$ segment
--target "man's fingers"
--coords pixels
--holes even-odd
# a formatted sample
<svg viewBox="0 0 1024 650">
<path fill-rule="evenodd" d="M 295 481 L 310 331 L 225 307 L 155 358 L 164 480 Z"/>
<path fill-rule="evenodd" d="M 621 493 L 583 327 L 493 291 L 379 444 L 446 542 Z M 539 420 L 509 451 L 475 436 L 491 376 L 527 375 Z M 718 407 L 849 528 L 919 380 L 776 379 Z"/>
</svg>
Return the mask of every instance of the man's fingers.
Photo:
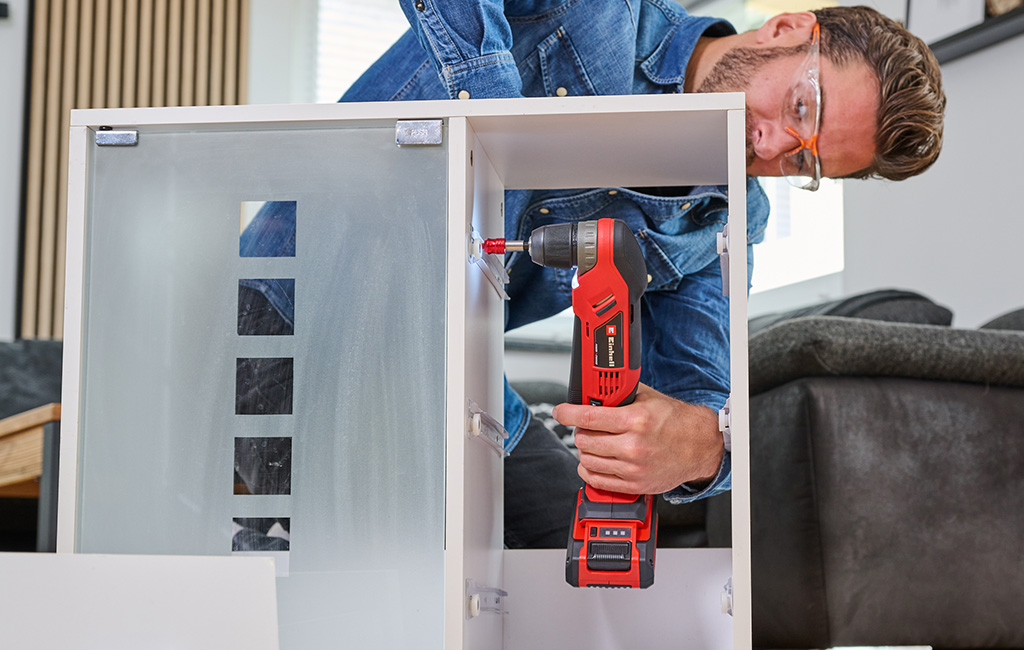
<svg viewBox="0 0 1024 650">
<path fill-rule="evenodd" d="M 579 405 L 564 403 L 556 406 L 552 413 L 553 417 L 560 423 L 567 426 L 611 433 L 621 433 L 631 430 L 630 413 L 627 411 L 628 407 L 615 408 L 584 405 Z"/>
<path fill-rule="evenodd" d="M 574 442 L 577 448 L 582 453 L 629 462 L 639 461 L 640 453 L 639 441 L 636 435 L 629 433 L 610 433 L 577 427 L 575 431 Z"/>
<path fill-rule="evenodd" d="M 585 452 L 581 450 L 579 458 L 580 465 L 591 473 L 614 476 L 621 476 L 623 472 L 623 463 L 616 459 Z"/>
<path fill-rule="evenodd" d="M 654 390 L 641 383 L 638 387 L 635 401 L 631 405 L 615 407 L 595 406 L 565 403 L 557 405 L 552 412 L 553 417 L 562 425 L 612 433 L 622 433 L 630 431 L 645 430 L 650 424 L 646 410 L 643 406 L 646 401 L 651 399 L 652 395 L 658 395 Z"/>
<path fill-rule="evenodd" d="M 578 474 L 585 482 L 595 488 L 608 491 L 620 492 L 627 494 L 642 494 L 646 493 L 642 487 L 638 487 L 637 483 L 612 474 L 604 474 L 591 471 L 586 468 L 581 464 L 578 468 Z"/>
</svg>

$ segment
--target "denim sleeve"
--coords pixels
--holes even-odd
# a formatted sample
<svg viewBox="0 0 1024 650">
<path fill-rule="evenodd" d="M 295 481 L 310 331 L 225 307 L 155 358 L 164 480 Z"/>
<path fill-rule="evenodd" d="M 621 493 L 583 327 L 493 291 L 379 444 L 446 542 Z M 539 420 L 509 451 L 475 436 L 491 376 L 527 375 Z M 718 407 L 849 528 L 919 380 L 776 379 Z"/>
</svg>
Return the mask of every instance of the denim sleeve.
<svg viewBox="0 0 1024 650">
<path fill-rule="evenodd" d="M 641 322 L 644 359 L 641 381 L 661 392 L 688 403 L 706 406 L 717 412 L 723 407 L 729 394 L 729 303 L 722 291 L 722 279 L 719 261 L 715 260 L 697 273 L 683 277 L 675 291 L 651 291 L 645 294 Z M 682 503 L 712 496 L 731 489 L 731 459 L 727 451 L 716 475 L 708 485 L 696 489 L 684 484 L 666 493 L 665 497 L 672 503 Z"/>
<path fill-rule="evenodd" d="M 402 0 L 401 5 L 416 37 L 431 59 L 450 98 L 455 99 L 466 93 L 472 98 L 521 97 L 522 82 L 512 53 L 512 32 L 504 13 L 504 0 Z"/>
</svg>

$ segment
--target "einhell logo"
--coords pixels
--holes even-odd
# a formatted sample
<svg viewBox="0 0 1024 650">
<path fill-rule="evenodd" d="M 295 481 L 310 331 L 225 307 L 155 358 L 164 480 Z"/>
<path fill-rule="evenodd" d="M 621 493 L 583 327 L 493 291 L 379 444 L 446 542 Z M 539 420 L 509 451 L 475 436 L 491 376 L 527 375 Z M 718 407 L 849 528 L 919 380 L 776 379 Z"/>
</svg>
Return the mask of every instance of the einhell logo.
<svg viewBox="0 0 1024 650">
<path fill-rule="evenodd" d="M 622 347 L 618 340 L 620 332 L 625 336 L 626 332 L 621 314 L 617 314 L 609 320 L 599 324 L 593 329 L 594 335 L 594 364 L 599 367 L 606 368 L 621 367 L 623 354 Z M 629 343 L 624 341 L 623 345 Z"/>
</svg>

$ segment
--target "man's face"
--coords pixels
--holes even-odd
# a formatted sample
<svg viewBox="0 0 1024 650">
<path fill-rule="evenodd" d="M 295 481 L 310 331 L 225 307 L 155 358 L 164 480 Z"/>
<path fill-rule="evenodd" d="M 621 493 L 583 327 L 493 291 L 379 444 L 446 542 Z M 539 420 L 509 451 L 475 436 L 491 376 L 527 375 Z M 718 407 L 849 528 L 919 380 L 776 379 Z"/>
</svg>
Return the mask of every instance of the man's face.
<svg viewBox="0 0 1024 650">
<path fill-rule="evenodd" d="M 747 151 L 747 174 L 753 176 L 781 176 L 781 157 L 799 145 L 799 141 L 784 130 L 781 118 L 782 107 L 795 72 L 805 59 L 805 48 L 797 47 L 751 48 L 739 47 L 728 51 L 714 66 L 697 92 L 718 92 L 741 91 L 746 93 Z M 823 55 L 820 60 L 822 99 L 818 149 L 823 177 L 841 177 L 868 167 L 874 155 L 877 113 L 880 101 L 880 94 L 875 76 L 866 63 L 858 61 L 843 67 L 837 67 Z"/>
</svg>

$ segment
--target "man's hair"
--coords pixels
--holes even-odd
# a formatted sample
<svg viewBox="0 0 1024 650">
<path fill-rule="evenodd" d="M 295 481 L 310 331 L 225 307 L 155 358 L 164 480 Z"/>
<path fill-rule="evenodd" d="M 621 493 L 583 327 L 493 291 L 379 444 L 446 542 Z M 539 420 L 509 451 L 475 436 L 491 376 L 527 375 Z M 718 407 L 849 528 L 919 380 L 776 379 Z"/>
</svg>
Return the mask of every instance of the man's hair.
<svg viewBox="0 0 1024 650">
<path fill-rule="evenodd" d="M 813 10 L 821 29 L 821 53 L 840 67 L 862 60 L 874 71 L 880 84 L 881 100 L 877 119 L 876 152 L 870 167 L 848 175 L 853 178 L 879 177 L 899 181 L 923 172 L 935 162 L 941 149 L 946 98 L 942 89 L 940 66 L 933 53 L 922 40 L 908 32 L 903 26 L 867 6 L 835 7 Z"/>
</svg>

